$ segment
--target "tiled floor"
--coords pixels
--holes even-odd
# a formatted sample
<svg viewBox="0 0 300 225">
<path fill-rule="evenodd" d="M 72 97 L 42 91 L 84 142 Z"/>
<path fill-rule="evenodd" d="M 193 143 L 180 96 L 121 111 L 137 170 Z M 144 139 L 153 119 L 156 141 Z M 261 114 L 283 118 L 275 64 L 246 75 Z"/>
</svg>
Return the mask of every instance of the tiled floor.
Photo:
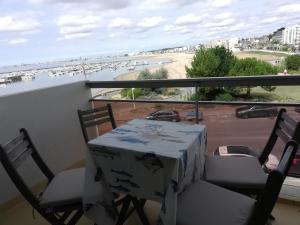
<svg viewBox="0 0 300 225">
<path fill-rule="evenodd" d="M 22 203 L 0 214 L 0 224 L 3 225 L 50 225 L 42 218 L 36 212 L 35 215 L 36 219 L 33 219 L 32 212 L 32 208 L 26 203 Z M 277 204 L 272 214 L 276 217 L 276 221 L 271 224 L 276 225 L 300 225 L 300 206 L 296 206 L 288 204 L 281 203 L 277 203 Z M 148 201 L 145 207 L 145 210 L 150 221 L 151 225 L 154 225 L 158 214 L 160 205 L 154 202 L 150 202 Z M 126 225 L 139 225 L 141 224 L 134 213 L 128 221 L 127 221 Z M 92 225 L 93 223 L 86 219 L 83 216 L 78 225 Z"/>
</svg>

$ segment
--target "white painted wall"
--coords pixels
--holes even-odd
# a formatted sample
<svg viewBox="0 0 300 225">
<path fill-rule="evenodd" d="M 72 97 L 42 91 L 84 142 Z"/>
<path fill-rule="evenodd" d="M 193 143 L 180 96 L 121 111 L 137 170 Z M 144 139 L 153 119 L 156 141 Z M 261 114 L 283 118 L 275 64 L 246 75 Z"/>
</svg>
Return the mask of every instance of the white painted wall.
<svg viewBox="0 0 300 225">
<path fill-rule="evenodd" d="M 91 97 L 91 93 L 90 89 L 86 87 L 84 81 L 73 83 L 12 95 L 0 97 L 0 143 L 3 144 L 18 134 L 20 128 L 24 127 L 28 130 L 38 150 L 48 165 L 55 173 L 83 159 L 86 147 L 81 131 L 76 109 L 83 108 L 88 108 L 90 105 L 88 101 Z M 0 205 L 19 194 L 11 181 L 0 163 Z M 36 168 L 32 166 L 29 159 L 20 169 L 29 185 L 33 185 L 39 182 L 44 178 L 41 174 L 36 172 Z"/>
</svg>

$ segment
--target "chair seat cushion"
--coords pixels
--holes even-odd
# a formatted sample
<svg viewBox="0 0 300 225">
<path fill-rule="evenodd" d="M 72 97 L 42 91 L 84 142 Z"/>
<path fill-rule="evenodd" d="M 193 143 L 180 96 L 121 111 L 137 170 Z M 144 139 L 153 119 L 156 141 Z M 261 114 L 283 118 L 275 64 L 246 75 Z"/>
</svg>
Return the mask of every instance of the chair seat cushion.
<svg viewBox="0 0 300 225">
<path fill-rule="evenodd" d="M 179 196 L 177 212 L 177 225 L 247 225 L 254 210 L 255 200 L 246 196 L 240 194 L 209 183 L 204 181 L 199 181 L 192 185 Z"/>
<path fill-rule="evenodd" d="M 259 156 L 258 152 L 246 146 L 235 146 L 231 145 L 233 146 L 220 146 L 215 150 L 214 155 L 226 156 L 235 155 L 243 155 L 252 156 L 258 158 Z"/>
<path fill-rule="evenodd" d="M 263 170 L 257 158 L 253 157 L 233 157 L 211 156 L 207 156 L 205 163 L 205 179 L 209 182 L 231 189 L 242 189 L 250 191 L 252 190 L 255 191 L 263 190 L 265 186 L 267 179 L 267 174 Z"/>
<path fill-rule="evenodd" d="M 40 206 L 43 207 L 50 207 L 66 205 L 75 203 L 79 203 L 82 201 L 84 182 L 85 168 L 80 168 L 76 169 L 68 170 L 57 174 L 51 181 L 46 188 L 43 193 L 41 197 Z"/>
</svg>

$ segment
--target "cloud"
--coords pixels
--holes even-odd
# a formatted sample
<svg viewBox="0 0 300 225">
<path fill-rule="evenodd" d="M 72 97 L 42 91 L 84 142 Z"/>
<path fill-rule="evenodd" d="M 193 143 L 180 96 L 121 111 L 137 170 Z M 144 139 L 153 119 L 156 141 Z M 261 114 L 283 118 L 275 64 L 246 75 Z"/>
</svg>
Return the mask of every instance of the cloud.
<svg viewBox="0 0 300 225">
<path fill-rule="evenodd" d="M 281 13 L 289 13 L 287 14 L 296 13 L 300 13 L 300 3 L 293 3 L 291 4 L 286 4 L 279 7 L 278 7 L 277 11 Z"/>
<path fill-rule="evenodd" d="M 223 12 L 225 13 L 221 13 L 215 16 L 215 19 L 221 20 L 230 18 L 232 15 L 232 13 L 230 12 Z"/>
<path fill-rule="evenodd" d="M 125 8 L 131 4 L 131 1 L 129 0 L 30 0 L 28 1 L 34 4 L 44 4 L 46 3 L 51 4 L 55 4 L 64 5 L 70 7 L 82 7 L 83 5 L 87 8 L 92 8 L 111 9 L 118 9 Z"/>
<path fill-rule="evenodd" d="M 132 27 L 133 24 L 131 19 L 122 17 L 118 17 L 114 18 L 109 24 L 108 27 L 111 28 L 121 28 Z"/>
<path fill-rule="evenodd" d="M 271 17 L 261 20 L 261 23 L 265 23 L 265 24 L 269 23 L 273 23 L 279 20 L 281 18 L 279 18 L 275 16 Z"/>
<path fill-rule="evenodd" d="M 187 27 L 188 26 L 183 26 L 170 24 L 169 25 L 165 25 L 164 27 L 164 31 L 168 33 L 175 32 L 182 34 L 186 34 L 194 32 L 192 31 L 194 30 Z"/>
<path fill-rule="evenodd" d="M 88 32 L 84 33 L 84 32 L 80 33 L 73 33 L 64 35 L 64 37 L 62 38 L 57 39 L 60 40 L 67 40 L 80 39 L 85 38 L 91 36 L 92 33 Z"/>
<path fill-rule="evenodd" d="M 29 41 L 28 40 L 28 39 L 23 38 L 19 38 L 17 39 L 13 39 L 9 41 L 8 40 L 8 44 L 13 45 L 23 44 Z"/>
<path fill-rule="evenodd" d="M 163 17 L 159 16 L 153 16 L 155 17 L 150 17 L 142 19 L 142 21 L 138 23 L 137 24 L 138 27 L 147 28 L 151 28 L 156 27 L 162 24 L 165 20 Z"/>
<path fill-rule="evenodd" d="M 97 16 L 89 15 L 85 16 L 77 15 L 65 15 L 59 17 L 58 20 L 57 24 L 60 26 L 78 26 L 85 25 L 96 24 L 99 22 L 100 18 Z"/>
<path fill-rule="evenodd" d="M 216 27 L 222 29 L 226 29 L 223 27 L 227 27 L 233 25 L 236 21 L 237 20 L 233 18 L 229 18 L 224 20 L 211 22 L 205 23 L 204 23 L 203 27 L 211 28 L 215 28 Z"/>
<path fill-rule="evenodd" d="M 111 38 L 115 38 L 123 36 L 125 34 L 122 32 L 116 32 L 109 34 L 110 39 Z"/>
<path fill-rule="evenodd" d="M 101 21 L 99 16 L 89 15 L 63 15 L 65 16 L 60 16 L 57 21 L 57 24 L 59 28 L 59 32 L 63 35 L 63 39 L 69 40 L 71 39 L 84 38 L 90 36 L 95 29 L 99 27 L 100 27 L 100 21 Z M 61 40 L 61 38 L 58 39 Z"/>
<path fill-rule="evenodd" d="M 5 17 L 0 17 L 0 32 L 18 32 L 23 34 L 35 32 L 39 30 L 41 26 L 41 24 L 36 20 L 32 18 L 15 18 L 12 16 L 3 16 Z"/>
<path fill-rule="evenodd" d="M 180 7 L 185 6 L 199 2 L 200 1 L 194 0 L 145 0 L 141 2 L 138 7 L 143 10 L 154 10 L 161 9 L 166 7 L 170 8 L 171 7 Z"/>
<path fill-rule="evenodd" d="M 151 29 L 155 28 L 163 24 L 165 20 L 166 19 L 160 16 L 152 16 L 154 17 L 149 17 L 143 18 L 138 21 L 130 18 L 121 17 L 117 17 L 112 20 L 111 21 L 108 25 L 109 30 L 110 29 L 118 29 L 118 32 L 112 32 L 111 37 L 121 36 L 119 34 L 130 36 L 129 34 L 124 34 L 127 33 L 142 33 L 146 32 Z"/>
<path fill-rule="evenodd" d="M 175 22 L 176 25 L 187 25 L 200 23 L 202 21 L 202 17 L 201 16 L 197 16 L 191 13 L 183 16 L 178 17 Z"/>
<path fill-rule="evenodd" d="M 211 2 L 211 6 L 219 8 L 224 7 L 230 6 L 237 0 L 212 0 Z"/>
</svg>

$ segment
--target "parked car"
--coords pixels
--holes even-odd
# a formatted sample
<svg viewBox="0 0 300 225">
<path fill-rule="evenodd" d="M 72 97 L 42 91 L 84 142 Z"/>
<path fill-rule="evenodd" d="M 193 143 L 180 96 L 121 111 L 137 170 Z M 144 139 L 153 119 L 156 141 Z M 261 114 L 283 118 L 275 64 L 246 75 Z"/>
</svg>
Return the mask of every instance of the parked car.
<svg viewBox="0 0 300 225">
<path fill-rule="evenodd" d="M 192 121 L 196 120 L 196 112 L 194 111 L 189 111 L 191 112 L 187 112 L 186 115 L 186 119 L 190 121 Z M 203 114 L 200 110 L 198 113 L 198 121 L 202 121 L 203 119 Z"/>
<path fill-rule="evenodd" d="M 273 117 L 277 116 L 278 112 L 278 111 L 277 107 L 269 106 L 245 106 L 236 109 L 236 117 L 241 118 L 245 118 L 243 119 L 249 118 L 268 117 Z"/>
<path fill-rule="evenodd" d="M 181 121 L 181 120 L 180 116 L 178 112 L 174 110 L 159 110 L 149 114 L 146 118 L 146 119 L 153 120 L 168 121 L 172 121 L 177 122 Z"/>
<path fill-rule="evenodd" d="M 293 161 L 291 167 L 289 171 L 289 176 L 297 177 L 300 178 L 300 152 L 298 152 Z"/>
<path fill-rule="evenodd" d="M 295 107 L 295 111 L 299 113 L 300 113 L 300 107 Z"/>
</svg>

